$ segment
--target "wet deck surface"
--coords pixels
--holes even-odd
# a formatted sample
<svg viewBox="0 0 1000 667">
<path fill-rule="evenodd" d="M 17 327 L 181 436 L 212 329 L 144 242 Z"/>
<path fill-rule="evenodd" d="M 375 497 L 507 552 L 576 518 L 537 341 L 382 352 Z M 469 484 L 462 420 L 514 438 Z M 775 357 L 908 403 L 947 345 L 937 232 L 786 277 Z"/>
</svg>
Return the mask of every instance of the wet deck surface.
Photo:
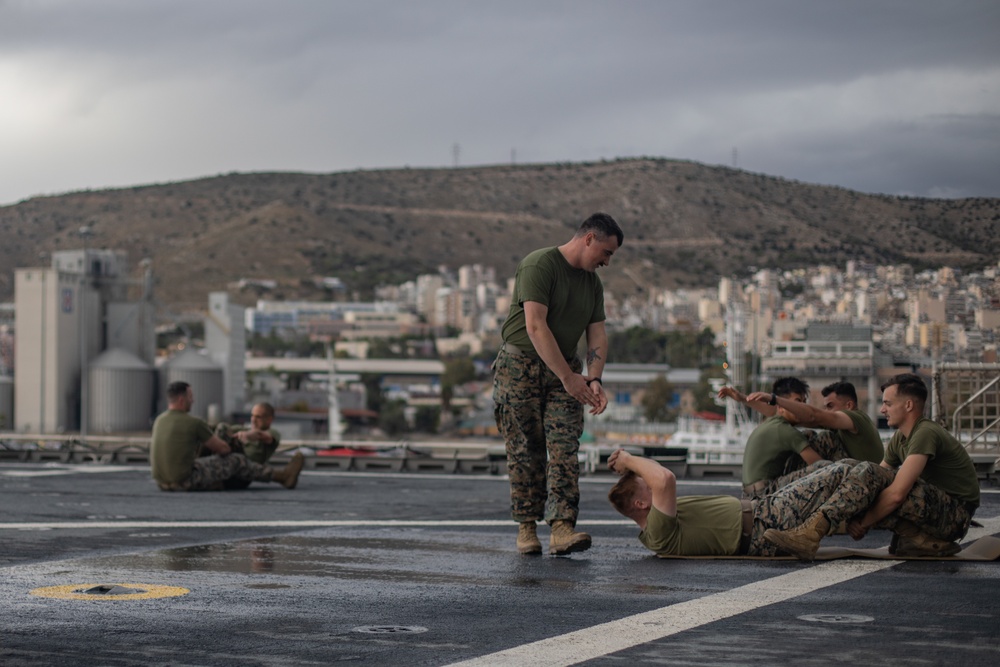
<svg viewBox="0 0 1000 667">
<path fill-rule="evenodd" d="M 663 561 L 649 555 L 636 539 L 637 529 L 623 522 L 605 500 L 612 476 L 589 476 L 582 482 L 581 527 L 595 536 L 592 550 L 569 557 L 522 557 L 513 548 L 515 530 L 507 515 L 508 488 L 504 478 L 430 474 L 375 474 L 305 471 L 295 491 L 260 484 L 238 493 L 168 494 L 157 491 L 143 466 L 0 463 L 0 629 L 0 662 L 4 665 L 447 665 L 465 662 L 481 665 L 749 665 L 1000 665 L 1000 562 L 906 562 L 847 559 L 812 565 L 786 561 Z M 985 484 L 976 535 L 1000 534 L 1000 492 Z M 737 483 L 681 481 L 681 493 L 738 494 Z M 98 584 L 131 587 L 126 595 L 75 593 Z M 885 533 L 875 533 L 860 544 L 874 547 L 888 543 Z M 841 535 L 827 543 L 856 543 Z"/>
</svg>

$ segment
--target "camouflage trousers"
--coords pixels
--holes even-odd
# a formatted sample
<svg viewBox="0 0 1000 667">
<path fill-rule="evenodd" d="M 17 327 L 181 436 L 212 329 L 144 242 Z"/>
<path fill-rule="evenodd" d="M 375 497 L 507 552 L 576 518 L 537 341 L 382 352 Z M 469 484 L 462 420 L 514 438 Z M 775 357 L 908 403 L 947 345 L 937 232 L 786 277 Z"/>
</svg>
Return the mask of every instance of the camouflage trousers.
<svg viewBox="0 0 1000 667">
<path fill-rule="evenodd" d="M 270 482 L 273 474 L 273 468 L 255 463 L 241 454 L 236 453 L 223 456 L 215 455 L 196 458 L 189 478 L 178 484 L 160 484 L 160 489 L 166 491 L 212 491 L 224 489 L 227 482 L 253 481 Z"/>
<path fill-rule="evenodd" d="M 877 498 L 880 492 L 890 483 L 877 464 L 867 462 L 841 461 L 823 466 L 787 485 L 772 494 L 753 501 L 754 523 L 747 555 L 758 556 L 772 556 L 777 554 L 778 548 L 763 538 L 764 532 L 770 528 L 785 530 L 799 526 L 816 512 L 821 512 L 833 527 L 866 511 Z"/>
<path fill-rule="evenodd" d="M 549 522 L 563 520 L 576 521 L 579 502 L 579 464 L 578 459 L 579 439 L 583 431 L 584 409 L 582 404 L 566 392 L 560 380 L 540 359 L 501 349 L 495 362 L 494 393 L 496 423 L 505 443 L 511 491 L 511 518 L 519 522 L 545 519 Z M 582 372 L 582 363 L 575 357 L 569 364 L 575 373 Z"/>
<path fill-rule="evenodd" d="M 832 432 L 828 430 L 804 430 L 802 434 L 806 437 L 809 446 L 819 455 L 822 460 L 831 461 L 838 461 L 851 458 L 849 454 L 838 439 L 834 438 Z M 799 471 L 807 467 L 801 456 L 793 455 L 787 460 L 784 471 L 784 475 Z"/>
<path fill-rule="evenodd" d="M 916 525 L 927 534 L 946 541 L 954 541 L 963 538 L 968 531 L 974 511 L 964 503 L 952 497 L 944 491 L 918 477 L 903 503 L 892 513 L 873 526 L 880 529 L 894 530 L 899 521 L 906 520 Z M 896 474 L 895 470 L 878 466 L 877 470 L 887 486 L 892 483 Z"/>
<path fill-rule="evenodd" d="M 742 499 L 748 499 L 752 500 L 759 499 L 774 493 L 783 487 L 796 481 L 824 467 L 831 465 L 833 462 L 829 460 L 821 460 L 809 465 L 798 468 L 779 477 L 769 481 L 759 489 L 754 489 L 749 491 L 745 488 L 742 495 Z M 804 465 L 804 462 L 799 455 L 793 455 L 790 459 L 795 459 Z M 846 460 L 851 463 L 857 463 L 852 459 Z M 786 470 L 790 467 L 786 465 Z"/>
<path fill-rule="evenodd" d="M 243 443 L 234 436 L 242 427 L 221 422 L 214 428 L 214 434 L 231 447 L 231 453 L 245 454 Z M 231 478 L 223 481 L 223 487 L 228 490 L 246 489 L 251 483 L 252 479 L 236 478 Z M 207 457 L 211 452 L 203 452 Z M 255 462 L 248 458 L 251 463 Z"/>
</svg>

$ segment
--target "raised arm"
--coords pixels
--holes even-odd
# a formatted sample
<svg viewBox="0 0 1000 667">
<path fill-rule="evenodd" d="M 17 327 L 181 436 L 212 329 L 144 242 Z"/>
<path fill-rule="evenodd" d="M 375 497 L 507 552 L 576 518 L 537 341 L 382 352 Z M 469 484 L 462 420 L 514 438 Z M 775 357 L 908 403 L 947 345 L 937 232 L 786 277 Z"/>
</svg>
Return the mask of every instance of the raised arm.
<svg viewBox="0 0 1000 667">
<path fill-rule="evenodd" d="M 744 395 L 735 388 L 728 386 L 723 386 L 718 393 L 718 398 L 723 399 L 728 398 L 740 403 L 744 404 L 761 414 L 767 417 L 774 416 L 777 411 L 776 407 L 768 404 L 770 397 L 769 393 L 764 401 L 755 400 L 751 402 L 748 397 Z"/>
<path fill-rule="evenodd" d="M 811 428 L 822 428 L 834 430 L 845 430 L 856 434 L 857 429 L 852 419 L 846 413 L 839 411 L 821 410 L 808 404 L 787 399 L 779 396 L 774 396 L 777 406 L 787 411 L 794 417 L 796 425 Z M 765 392 L 756 392 L 747 397 L 748 401 L 767 402 L 771 400 L 772 394 Z"/>
<path fill-rule="evenodd" d="M 268 430 L 252 429 L 247 429 L 236 433 L 234 437 L 244 444 L 246 444 L 250 441 L 256 439 L 264 445 L 268 446 L 272 444 L 274 439 Z"/>
<path fill-rule="evenodd" d="M 608 465 L 609 469 L 620 474 L 631 471 L 644 481 L 651 491 L 651 504 L 658 510 L 668 516 L 676 516 L 676 477 L 672 472 L 655 461 L 647 458 L 635 456 L 620 448 L 609 456 Z"/>
</svg>

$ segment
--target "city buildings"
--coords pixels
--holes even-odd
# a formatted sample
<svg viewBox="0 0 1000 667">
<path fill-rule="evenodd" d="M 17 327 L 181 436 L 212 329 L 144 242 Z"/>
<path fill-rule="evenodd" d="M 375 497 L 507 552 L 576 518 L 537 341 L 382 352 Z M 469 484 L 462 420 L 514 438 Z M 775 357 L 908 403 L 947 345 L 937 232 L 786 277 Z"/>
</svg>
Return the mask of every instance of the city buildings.
<svg viewBox="0 0 1000 667">
<path fill-rule="evenodd" d="M 721 277 L 714 288 L 661 290 L 623 297 L 607 289 L 608 329 L 613 332 L 637 326 L 658 330 L 713 331 L 720 346 L 726 338 L 727 319 L 738 310 L 741 330 L 738 349 L 727 353 L 747 356 L 746 388 L 759 388 L 786 374 L 804 378 L 816 392 L 831 381 L 848 380 L 857 386 L 863 407 L 876 417 L 879 381 L 899 369 L 930 369 L 936 364 L 959 362 L 996 362 L 1000 327 L 1000 266 L 967 273 L 947 267 L 918 272 L 908 265 L 878 266 L 849 262 L 843 267 L 824 266 L 788 271 L 764 269 L 739 277 Z M 397 352 L 415 358 L 488 355 L 499 345 L 499 329 L 509 309 L 512 278 L 499 278 L 492 267 L 474 265 L 455 268 L 443 267 L 402 284 L 379 287 L 374 301 L 258 301 L 252 309 L 235 306 L 224 292 L 211 296 L 206 317 L 206 342 L 212 362 L 224 369 L 224 413 L 238 412 L 249 399 L 241 360 L 253 336 L 304 337 L 331 344 L 339 357 L 370 358 L 378 340 L 409 339 Z M 126 298 L 125 257 L 111 250 L 81 250 L 54 254 L 51 267 L 16 271 L 16 312 L 12 322 L 8 305 L 0 336 L 0 376 L 18 369 L 14 407 L 18 430 L 70 431 L 86 427 L 86 396 L 79 391 L 87 366 L 102 349 L 123 348 L 143 361 L 154 362 L 146 329 L 152 326 L 151 310 Z M 613 402 L 603 420 L 641 421 L 642 384 L 661 374 L 677 389 L 676 406 L 683 414 L 695 410 L 691 394 L 699 384 L 699 369 L 648 365 L 644 368 L 608 365 L 605 383 Z M 333 275 L 324 284 L 343 286 Z M 333 289 L 334 296 L 346 294 L 346 289 Z"/>
</svg>

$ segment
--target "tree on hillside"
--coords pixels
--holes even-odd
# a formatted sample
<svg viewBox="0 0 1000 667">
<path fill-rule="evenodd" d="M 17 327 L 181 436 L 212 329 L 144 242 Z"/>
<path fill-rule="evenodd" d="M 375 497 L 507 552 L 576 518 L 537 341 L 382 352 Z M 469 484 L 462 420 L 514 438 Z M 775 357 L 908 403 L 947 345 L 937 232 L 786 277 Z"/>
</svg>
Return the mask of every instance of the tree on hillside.
<svg viewBox="0 0 1000 667">
<path fill-rule="evenodd" d="M 663 363 L 666 344 L 666 335 L 644 327 L 635 326 L 623 331 L 614 331 L 609 333 L 609 361 L 619 363 Z"/>
<path fill-rule="evenodd" d="M 718 414 L 725 414 L 725 407 L 716 403 L 716 393 L 710 381 L 711 378 L 726 378 L 726 370 L 720 365 L 716 365 L 703 370 L 699 382 L 695 387 L 693 391 L 695 402 L 695 410 L 711 412 Z"/>
<path fill-rule="evenodd" d="M 365 387 L 366 401 L 366 408 L 376 413 L 380 413 L 386 400 L 385 396 L 381 383 L 381 376 L 377 374 L 361 373 L 361 381 Z"/>
<path fill-rule="evenodd" d="M 700 331 L 678 330 L 666 332 L 658 332 L 645 327 L 636 326 L 623 331 L 610 332 L 609 337 L 609 360 L 613 363 L 667 363 L 676 368 L 701 368 L 722 356 L 721 348 L 715 344 L 715 334 L 707 327 Z"/>
<path fill-rule="evenodd" d="M 414 419 L 414 427 L 416 431 L 433 434 L 437 433 L 440 425 L 441 408 L 437 406 L 421 406 L 416 409 Z"/>
<path fill-rule="evenodd" d="M 408 425 L 405 414 L 406 401 L 402 399 L 394 399 L 382 404 L 378 419 L 379 428 L 389 436 L 395 436 L 408 431 Z"/>
<path fill-rule="evenodd" d="M 476 375 L 475 365 L 471 358 L 465 357 L 445 360 L 445 368 L 441 378 L 442 392 L 442 404 L 445 409 L 449 409 L 451 399 L 454 394 L 454 388 L 471 381 L 475 379 Z"/>
<path fill-rule="evenodd" d="M 674 388 L 663 374 L 657 376 L 648 383 L 641 401 L 646 419 L 651 422 L 667 422 L 676 419 L 676 410 L 671 407 L 674 402 Z"/>
</svg>

